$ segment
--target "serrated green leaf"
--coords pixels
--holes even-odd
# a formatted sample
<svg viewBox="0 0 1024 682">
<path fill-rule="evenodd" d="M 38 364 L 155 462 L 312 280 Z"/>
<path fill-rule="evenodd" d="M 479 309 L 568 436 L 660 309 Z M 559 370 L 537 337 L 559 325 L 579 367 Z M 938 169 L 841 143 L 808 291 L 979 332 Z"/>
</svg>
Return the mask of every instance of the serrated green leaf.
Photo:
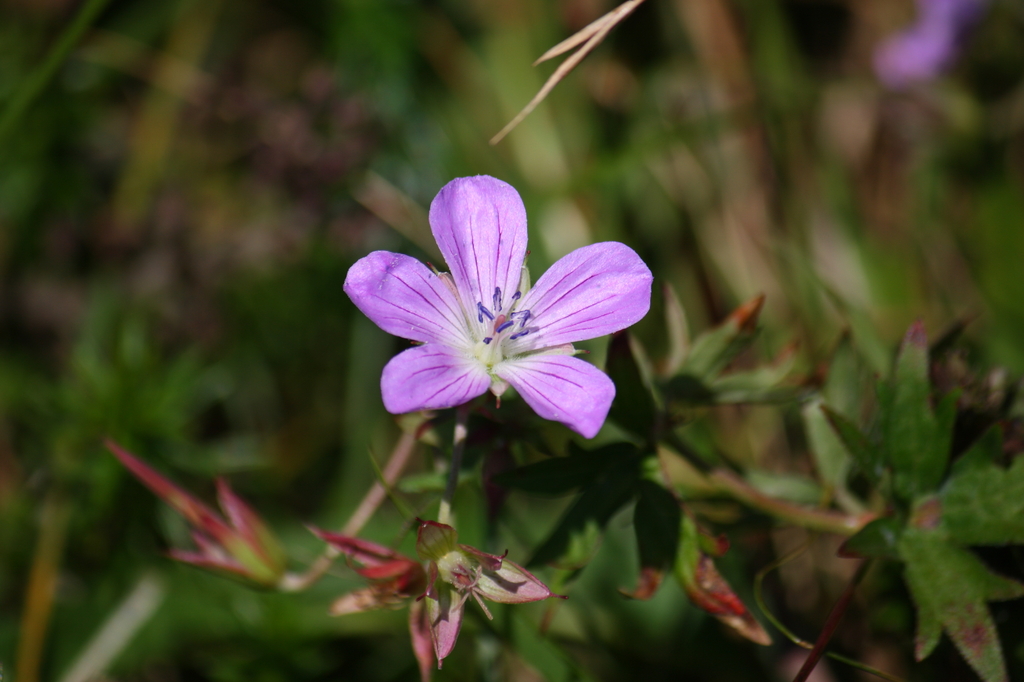
<svg viewBox="0 0 1024 682">
<path fill-rule="evenodd" d="M 873 520 L 865 526 L 856 534 L 846 540 L 839 548 L 838 553 L 842 557 L 883 558 L 895 560 L 900 559 L 898 546 L 903 527 L 899 520 L 892 517 L 887 517 Z"/>
<path fill-rule="evenodd" d="M 888 463 L 893 468 L 894 491 L 906 501 L 936 489 L 943 478 L 948 461 L 952 434 L 951 407 L 946 400 L 936 416 L 931 407 L 930 400 L 931 388 L 928 375 L 928 347 L 923 325 L 918 321 L 910 327 L 903 341 L 896 363 L 890 390 L 879 393 L 883 436 Z"/>
<path fill-rule="evenodd" d="M 529 567 L 546 564 L 569 570 L 581 569 L 592 557 L 600 540 L 601 531 L 615 512 L 632 499 L 639 479 L 639 461 L 636 457 L 617 461 L 603 478 L 584 491 L 558 522 L 552 532 L 527 563 Z"/>
<path fill-rule="evenodd" d="M 680 371 L 704 382 L 710 381 L 741 352 L 750 345 L 755 337 L 756 321 L 765 297 L 761 296 L 746 303 L 738 308 L 720 325 L 702 334 L 695 339 Z"/>
<path fill-rule="evenodd" d="M 1014 598 L 1024 595 L 1024 585 L 991 573 L 979 559 L 967 550 L 951 545 L 939 531 L 911 528 L 906 529 L 899 542 L 899 552 L 905 563 L 905 577 L 918 611 L 918 634 L 915 653 L 918 661 L 930 654 L 938 640 L 937 631 L 940 627 L 947 632 L 962 655 L 985 682 L 1007 682 L 1008 678 L 997 633 L 987 606 L 986 601 Z"/>
<path fill-rule="evenodd" d="M 962 458 L 941 494 L 944 527 L 951 538 L 964 545 L 985 545 L 1024 544 L 1024 458 L 1017 458 L 1009 469 L 1003 469 L 991 463 L 992 435 L 987 435 Z M 998 438 L 998 430 L 994 429 L 988 432 Z"/>
<path fill-rule="evenodd" d="M 651 437 L 657 413 L 655 401 L 650 388 L 644 380 L 633 349 L 633 342 L 628 332 L 624 331 L 614 335 L 609 346 L 606 367 L 606 371 L 615 384 L 616 394 L 609 412 L 609 418 L 631 433 L 644 439 Z"/>
<path fill-rule="evenodd" d="M 649 480 L 642 480 L 637 487 L 638 497 L 634 513 L 634 528 L 637 539 L 641 567 L 664 570 L 673 565 L 679 540 L 681 513 L 678 501 L 663 487 Z"/>
<path fill-rule="evenodd" d="M 826 405 L 822 405 L 821 409 L 841 441 L 861 471 L 874 483 L 880 481 L 884 472 L 884 454 L 881 448 L 871 443 L 863 432 L 851 421 Z"/>
<path fill-rule="evenodd" d="M 557 495 L 590 485 L 602 475 L 616 459 L 626 458 L 637 455 L 636 447 L 623 443 L 610 445 L 591 451 L 579 450 L 565 457 L 557 457 L 520 467 L 494 476 L 491 481 L 503 487 L 512 488 L 532 493 Z"/>
<path fill-rule="evenodd" d="M 954 462 L 951 469 L 951 479 L 974 470 L 986 470 L 997 462 L 1002 453 L 1003 447 L 1003 436 L 1001 427 L 995 426 L 984 432 L 973 445 Z"/>
<path fill-rule="evenodd" d="M 804 404 L 801 413 L 811 452 L 818 473 L 823 482 L 833 489 L 843 488 L 851 465 L 851 458 L 849 452 L 822 410 L 823 402 L 819 397 Z"/>
</svg>

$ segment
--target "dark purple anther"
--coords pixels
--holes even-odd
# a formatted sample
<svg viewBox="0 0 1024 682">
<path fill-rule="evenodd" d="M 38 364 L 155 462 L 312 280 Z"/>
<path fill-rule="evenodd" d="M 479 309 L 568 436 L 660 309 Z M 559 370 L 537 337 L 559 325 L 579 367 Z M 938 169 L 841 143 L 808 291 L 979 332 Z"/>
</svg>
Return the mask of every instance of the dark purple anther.
<svg viewBox="0 0 1024 682">
<path fill-rule="evenodd" d="M 488 344 L 493 340 L 493 337 L 486 337 L 482 339 L 483 343 Z"/>
<path fill-rule="evenodd" d="M 497 327 L 495 330 L 496 333 L 500 333 L 507 329 L 515 324 L 515 321 L 509 320 Z"/>
<path fill-rule="evenodd" d="M 494 320 L 494 316 L 483 304 L 478 302 L 478 321 L 482 323 L 485 315 L 489 320 Z"/>
<path fill-rule="evenodd" d="M 530 333 L 534 329 L 526 329 L 518 332 L 509 337 L 511 341 L 524 336 Z"/>
<path fill-rule="evenodd" d="M 493 305 L 495 312 L 500 312 L 502 309 L 501 291 L 500 287 L 496 287 L 493 297 Z"/>
<path fill-rule="evenodd" d="M 520 328 L 524 328 L 526 322 L 531 318 L 531 312 L 528 310 L 524 310 L 522 311 L 517 311 L 510 314 L 509 317 L 513 322 L 518 321 L 520 324 Z"/>
</svg>

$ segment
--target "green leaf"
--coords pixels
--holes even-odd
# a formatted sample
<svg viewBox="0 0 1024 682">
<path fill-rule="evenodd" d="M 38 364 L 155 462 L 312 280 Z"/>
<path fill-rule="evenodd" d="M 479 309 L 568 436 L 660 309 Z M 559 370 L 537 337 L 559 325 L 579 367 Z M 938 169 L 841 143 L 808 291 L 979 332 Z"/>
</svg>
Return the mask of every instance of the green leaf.
<svg viewBox="0 0 1024 682">
<path fill-rule="evenodd" d="M 1024 458 L 1017 458 L 1009 469 L 1003 469 L 991 463 L 991 448 L 994 437 L 1000 439 L 998 429 L 993 429 L 958 461 L 953 475 L 941 493 L 944 527 L 951 538 L 964 545 L 985 545 L 1024 544 Z"/>
<path fill-rule="evenodd" d="M 634 528 L 637 539 L 641 567 L 664 570 L 672 566 L 676 555 L 680 531 L 681 511 L 678 501 L 664 487 L 648 480 L 642 480 L 638 487 L 638 497 L 634 513 Z"/>
<path fill-rule="evenodd" d="M 710 388 L 714 396 L 714 403 L 721 404 L 781 402 L 792 400 L 806 389 L 790 386 L 779 386 L 780 382 L 790 374 L 795 363 L 796 354 L 788 352 L 775 363 L 747 371 L 731 373 L 711 381 Z"/>
<path fill-rule="evenodd" d="M 599 545 L 601 531 L 615 512 L 632 499 L 639 477 L 639 458 L 630 458 L 617 461 L 603 478 L 594 485 L 586 489 L 558 522 L 548 539 L 544 541 L 527 564 L 528 567 L 546 564 L 569 570 L 576 570 L 589 563 Z"/>
<path fill-rule="evenodd" d="M 804 404 L 801 413 L 811 452 L 818 473 L 822 481 L 834 490 L 844 488 L 851 463 L 851 459 L 849 451 L 832 426 L 822 409 L 824 405 L 820 398 L 816 398 Z"/>
<path fill-rule="evenodd" d="M 918 633 L 915 649 L 916 659 L 921 660 L 931 653 L 938 641 L 940 631 L 945 630 L 963 656 L 985 682 L 1007 682 L 1008 678 L 997 633 L 987 606 L 986 601 L 1009 599 L 1024 595 L 1024 585 L 1012 580 L 991 573 L 979 559 L 969 551 L 950 544 L 939 531 L 910 528 L 904 532 L 899 543 L 899 552 L 905 563 L 905 577 L 918 610 Z"/>
<path fill-rule="evenodd" d="M 634 456 L 638 453 L 634 446 L 624 443 L 617 443 L 590 451 L 579 449 L 564 457 L 556 457 L 520 467 L 494 476 L 491 481 L 503 487 L 513 488 L 532 493 L 557 495 L 566 493 L 572 490 L 590 485 L 604 473 L 615 460 Z"/>
<path fill-rule="evenodd" d="M 681 369 L 681 373 L 687 374 L 701 381 L 710 381 L 723 369 L 743 350 L 748 347 L 755 337 L 756 324 L 764 299 L 762 295 L 740 306 L 720 325 L 700 335 L 694 340 L 689 353 Z"/>
<path fill-rule="evenodd" d="M 690 350 L 690 336 L 685 312 L 678 296 L 672 286 L 666 283 L 663 287 L 663 295 L 665 311 L 665 321 L 668 338 L 668 353 L 664 363 L 664 370 L 667 375 L 674 375 L 684 362 Z"/>
<path fill-rule="evenodd" d="M 935 490 L 943 479 L 948 461 L 952 432 L 952 420 L 954 405 L 944 399 L 937 416 L 932 410 L 930 403 L 931 388 L 928 376 L 928 345 L 922 322 L 915 322 L 908 330 L 898 355 L 890 390 L 879 392 L 883 436 L 889 465 L 893 467 L 895 492 L 907 502 L 922 494 Z"/>
<path fill-rule="evenodd" d="M 755 488 L 762 493 L 768 496 L 800 504 L 817 505 L 821 503 L 823 496 L 822 488 L 818 483 L 810 478 L 800 474 L 794 473 L 774 472 L 756 469 L 749 469 L 745 475 L 746 480 Z"/>
<path fill-rule="evenodd" d="M 827 379 L 821 389 L 822 399 L 836 411 L 849 417 L 857 416 L 864 401 L 865 387 L 873 387 L 874 382 L 872 373 L 867 369 L 865 361 L 857 351 L 849 334 L 844 334 L 835 347 L 828 361 Z"/>
<path fill-rule="evenodd" d="M 998 461 L 1003 451 L 1003 436 L 1001 427 L 996 426 L 990 428 L 983 433 L 974 444 L 953 463 L 951 474 L 951 479 L 972 471 L 986 470 Z"/>
<path fill-rule="evenodd" d="M 865 526 L 856 534 L 846 540 L 839 548 L 838 555 L 845 557 L 869 557 L 899 560 L 900 556 L 898 547 L 903 527 L 898 519 L 891 517 L 887 517 L 873 520 Z"/>
<path fill-rule="evenodd" d="M 865 435 L 854 423 L 841 414 L 833 410 L 826 405 L 822 405 L 821 409 L 827 419 L 861 471 L 874 483 L 880 481 L 884 473 L 884 454 L 882 449 L 872 444 Z"/>
<path fill-rule="evenodd" d="M 609 346 L 606 367 L 606 371 L 615 384 L 616 394 L 610 409 L 608 416 L 621 427 L 645 440 L 651 438 L 657 412 L 655 401 L 650 388 L 644 380 L 633 349 L 633 343 L 628 332 L 624 331 L 614 335 Z"/>
</svg>

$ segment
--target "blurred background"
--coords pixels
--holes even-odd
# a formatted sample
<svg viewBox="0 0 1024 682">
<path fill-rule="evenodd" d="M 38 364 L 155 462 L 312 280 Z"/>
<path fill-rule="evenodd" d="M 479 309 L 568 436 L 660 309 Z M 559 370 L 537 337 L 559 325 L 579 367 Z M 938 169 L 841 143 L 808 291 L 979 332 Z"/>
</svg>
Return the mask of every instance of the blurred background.
<svg viewBox="0 0 1024 682">
<path fill-rule="evenodd" d="M 530 65 L 540 54 L 615 6 L 599 0 L 0 0 L 0 663 L 10 680 L 82 682 L 83 658 L 100 656 L 110 680 L 185 681 L 418 680 L 402 611 L 328 618 L 330 599 L 358 584 L 343 566 L 301 596 L 262 593 L 169 561 L 162 552 L 188 543 L 186 526 L 126 473 L 101 445 L 108 435 L 207 500 L 214 475 L 225 475 L 277 530 L 299 568 L 322 548 L 303 523 L 337 528 L 353 509 L 400 432 L 379 401 L 379 370 L 406 342 L 387 336 L 357 312 L 341 289 L 349 265 L 373 249 L 390 249 L 434 260 L 424 209 L 451 178 L 484 172 L 514 184 L 527 205 L 533 278 L 560 256 L 593 241 L 618 240 L 633 246 L 683 303 L 691 330 L 705 330 L 754 295 L 767 295 L 758 352 L 768 359 L 795 343 L 801 369 L 812 375 L 846 334 L 858 348 L 868 374 L 887 372 L 895 345 L 910 322 L 921 318 L 932 336 L 964 320 L 971 363 L 1024 372 L 1024 6 L 1016 0 L 960 0 L 968 8 L 945 20 L 908 0 L 646 0 L 500 145 L 487 141 L 531 99 L 556 64 Z M 627 517 L 616 521 L 547 640 L 523 633 L 512 654 L 500 632 L 518 630 L 510 610 L 497 610 L 497 630 L 475 615 L 439 680 L 790 680 L 802 657 L 781 636 L 767 649 L 738 640 L 668 585 L 650 602 L 627 602 L 616 591 L 637 579 Z M 913 614 L 895 570 L 879 574 L 854 610 L 839 646 L 868 662 L 913 680 L 975 679 L 948 643 L 912 672 Z M 768 586 L 774 610 L 799 633 L 812 640 L 849 574 L 826 537 Z M 807 455 L 785 409 L 756 408 L 717 415 L 709 436 L 738 462 L 799 471 Z M 763 523 L 736 532 L 723 570 L 749 605 L 752 574 L 804 537 Z M 544 537 L 559 503 L 512 497 L 502 528 L 524 556 Z M 396 542 L 402 516 L 387 504 L 365 533 L 380 542 Z M 660 294 L 637 334 L 658 358 L 662 324 Z M 482 500 L 466 500 L 466 542 L 486 534 Z M 1022 634 L 1008 631 L 1003 647 L 1011 668 L 1024 665 Z M 867 679 L 849 668 L 822 664 L 820 681 Z M 543 606 L 515 607 L 536 620 Z M 604 342 L 590 344 L 600 364 Z"/>
</svg>

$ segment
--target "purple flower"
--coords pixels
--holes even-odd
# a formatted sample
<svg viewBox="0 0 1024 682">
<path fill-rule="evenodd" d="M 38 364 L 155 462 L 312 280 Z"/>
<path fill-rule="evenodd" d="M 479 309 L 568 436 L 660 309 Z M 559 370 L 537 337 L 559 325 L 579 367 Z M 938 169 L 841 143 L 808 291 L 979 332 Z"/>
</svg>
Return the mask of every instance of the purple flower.
<svg viewBox="0 0 1024 682">
<path fill-rule="evenodd" d="M 875 69 L 879 78 L 890 88 L 901 89 L 916 82 L 932 80 L 948 69 L 956 57 L 966 32 L 979 17 L 984 6 L 984 0 L 917 0 L 918 20 L 906 30 L 888 39 L 875 52 Z"/>
<path fill-rule="evenodd" d="M 452 272 L 438 274 L 407 255 L 375 251 L 351 266 L 343 289 L 362 312 L 387 332 L 422 343 L 395 356 L 384 369 L 381 382 L 384 407 L 393 414 L 458 406 L 490 390 L 499 397 L 510 384 L 540 416 L 562 423 L 586 437 L 593 437 L 603 424 L 616 391 L 610 379 L 593 366 L 574 357 L 572 342 L 603 336 L 632 325 L 648 313 L 653 275 L 635 252 L 621 243 L 607 242 L 580 248 L 559 260 L 531 287 L 525 264 L 527 233 L 525 208 L 515 188 L 488 175 L 456 179 L 444 186 L 431 204 L 429 216 L 433 234 Z"/>
</svg>

